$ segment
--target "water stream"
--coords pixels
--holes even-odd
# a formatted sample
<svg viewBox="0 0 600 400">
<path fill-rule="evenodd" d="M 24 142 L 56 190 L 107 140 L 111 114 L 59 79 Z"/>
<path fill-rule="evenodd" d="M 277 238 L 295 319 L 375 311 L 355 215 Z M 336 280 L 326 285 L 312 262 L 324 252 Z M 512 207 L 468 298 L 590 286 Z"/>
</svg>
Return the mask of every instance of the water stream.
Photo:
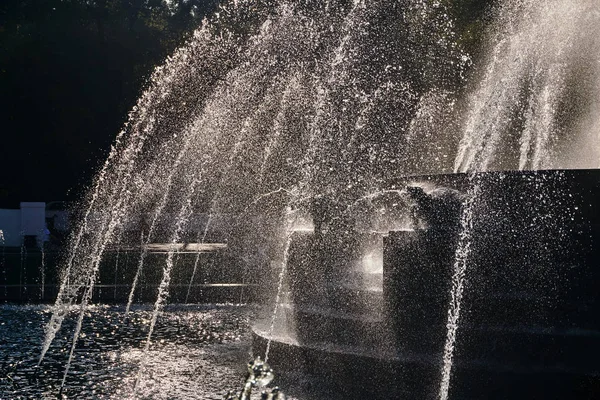
<svg viewBox="0 0 600 400">
<path fill-rule="evenodd" d="M 268 341 L 266 347 L 264 359 L 265 363 L 268 361 L 269 354 L 274 332 L 277 316 L 278 309 L 280 305 L 282 297 L 281 297 L 283 289 L 284 281 L 286 274 L 289 257 L 289 252 L 292 241 L 293 231 L 294 230 L 290 229 L 287 235 L 282 261 L 277 284 L 277 288 L 276 295 L 271 322 L 269 329 Z"/>
<path fill-rule="evenodd" d="M 41 258 L 40 265 L 40 300 L 44 300 L 45 287 L 46 281 L 46 266 L 45 245 L 43 241 L 40 247 Z"/>
<path fill-rule="evenodd" d="M 171 274 L 174 264 L 174 259 L 175 249 L 171 249 L 168 253 L 163 271 L 163 275 L 159 286 L 157 298 L 154 307 L 144 349 L 134 390 L 134 394 L 137 391 L 141 377 L 144 372 L 147 361 L 147 355 L 150 349 L 151 341 L 159 314 L 162 310 L 165 302 L 168 296 L 169 284 L 171 278 Z M 179 212 L 176 228 L 170 243 L 174 244 L 178 242 L 181 233 L 191 214 L 191 202 L 198 183 L 197 179 L 191 182 L 189 191 L 187 194 L 187 200 L 184 204 Z"/>
<path fill-rule="evenodd" d="M 5 241 L 4 234 L 3 230 L 0 230 L 0 245 L 2 248 L 2 252 L 0 260 L 0 268 L 2 268 L 2 273 L 4 285 L 4 295 L 6 299 L 8 292 L 8 286 L 7 271 L 6 267 L 5 246 Z"/>
<path fill-rule="evenodd" d="M 447 400 L 449 395 L 453 362 L 455 347 L 460 320 L 462 301 L 466 283 L 465 281 L 469 268 L 473 229 L 473 221 L 477 208 L 477 204 L 478 198 L 481 188 L 476 176 L 470 176 L 469 181 L 470 187 L 461 212 L 459 237 L 457 245 L 454 263 L 447 324 L 447 335 L 444 347 L 439 395 L 439 400 Z"/>
<path fill-rule="evenodd" d="M 338 201 L 340 213 L 358 213 L 365 222 L 378 216 L 367 204 L 378 195 L 403 195 L 403 190 L 390 188 L 397 177 L 457 171 L 471 173 L 496 169 L 527 169 L 600 166 L 600 100 L 597 95 L 600 84 L 600 10 L 596 0 L 506 0 L 501 2 L 487 31 L 481 59 L 475 60 L 462 47 L 451 5 L 439 0 L 367 1 L 363 0 L 291 1 L 244 0 L 224 2 L 152 76 L 82 203 L 78 220 L 61 265 L 61 285 L 46 332 L 39 363 L 43 360 L 74 304 L 78 312 L 63 382 L 65 386 L 102 261 L 110 249 L 135 242 L 140 254 L 124 314 L 129 317 L 146 268 L 149 246 L 158 243 L 176 244 L 190 240 L 227 242 L 232 254 L 264 250 L 270 260 L 283 260 L 279 270 L 244 274 L 244 281 L 265 285 L 264 277 L 274 275 L 275 301 L 265 359 L 268 355 L 284 284 L 292 233 L 289 211 L 307 215 L 315 198 L 328 197 Z M 460 311 L 469 265 L 470 240 L 479 187 L 474 180 L 461 219 L 461 234 L 455 258 L 439 397 L 444 400 L 449 396 L 456 336 L 460 333 Z M 143 373 L 157 319 L 168 298 L 169 286 L 178 255 L 171 247 L 164 263 L 138 376 Z M 201 261 L 196 255 L 184 300 L 190 299 Z M 219 231 L 220 216 L 232 216 L 233 225 Z M 201 214 L 210 216 L 203 227 L 195 223 Z M 120 254 L 118 249 L 113 270 L 117 281 Z"/>
<path fill-rule="evenodd" d="M 462 137 L 454 166 L 455 171 L 485 171 L 491 169 L 596 168 L 600 157 L 598 142 L 598 97 L 600 44 L 597 39 L 600 34 L 600 16 L 597 2 L 593 0 L 574 1 L 564 0 L 541 1 L 529 0 L 506 0 L 502 5 L 488 41 L 485 61 L 480 68 L 481 76 L 468 98 Z"/>
<path fill-rule="evenodd" d="M 598 109 L 598 97 L 594 90 L 598 85 L 600 18 L 600 7 L 596 1 L 573 2 L 566 0 L 549 1 L 507 0 L 500 8 L 488 42 L 487 54 L 480 79 L 469 97 L 462 138 L 454 164 L 455 172 L 473 172 L 500 169 L 597 168 L 600 158 L 599 131 L 590 127 L 598 124 L 589 121 L 590 115 Z M 440 400 L 446 400 L 449 395 L 455 344 L 460 325 L 460 311 L 468 270 L 473 229 L 472 225 L 480 186 L 475 180 L 471 179 L 467 202 L 463 206 L 460 234 L 455 257 L 439 396 Z M 584 110 L 574 111 L 569 103 L 575 103 Z M 574 139 L 579 143 L 576 149 L 570 144 Z M 598 113 L 592 119 L 598 120 Z"/>
</svg>

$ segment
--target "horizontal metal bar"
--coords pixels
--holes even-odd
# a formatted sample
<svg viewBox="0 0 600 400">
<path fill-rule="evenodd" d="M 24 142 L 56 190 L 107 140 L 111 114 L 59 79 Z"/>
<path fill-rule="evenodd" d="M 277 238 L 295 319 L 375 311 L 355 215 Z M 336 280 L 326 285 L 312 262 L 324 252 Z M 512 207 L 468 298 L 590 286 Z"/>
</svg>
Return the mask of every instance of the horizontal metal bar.
<svg viewBox="0 0 600 400">
<path fill-rule="evenodd" d="M 223 283 L 219 284 L 194 284 L 190 287 L 256 287 L 260 285 L 256 284 L 244 284 Z M 6 288 L 29 287 L 41 287 L 42 285 L 31 284 L 15 285 L 1 285 L 0 283 L 0 288 Z M 113 285 L 105 284 L 99 285 L 94 285 L 95 288 L 104 288 L 127 287 L 131 287 L 131 285 L 125 284 L 117 284 Z M 142 284 L 139 286 L 146 287 L 159 287 L 159 284 Z M 188 287 L 191 285 L 183 284 L 177 284 L 173 285 L 168 286 L 170 287 Z M 60 285 L 56 284 L 48 284 L 43 287 L 60 287 Z M 70 285 L 67 287 L 73 287 L 76 285 Z"/>
</svg>

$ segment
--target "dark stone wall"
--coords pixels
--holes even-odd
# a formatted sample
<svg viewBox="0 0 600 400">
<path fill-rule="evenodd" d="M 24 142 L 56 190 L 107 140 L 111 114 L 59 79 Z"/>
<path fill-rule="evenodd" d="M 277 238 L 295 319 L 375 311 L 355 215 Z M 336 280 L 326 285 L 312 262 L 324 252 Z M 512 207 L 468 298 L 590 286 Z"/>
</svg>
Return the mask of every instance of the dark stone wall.
<svg viewBox="0 0 600 400">
<path fill-rule="evenodd" d="M 311 306 L 347 311 L 336 298 L 333 283 L 346 271 L 353 256 L 352 245 L 340 246 L 335 237 L 325 240 L 309 233 L 297 233 L 291 242 L 288 276 L 292 301 L 297 307 L 293 316 L 299 340 L 294 343 L 274 341 L 269 363 L 291 376 L 318 371 L 319 391 L 331 390 L 331 399 L 380 398 L 438 399 L 455 260 L 465 214 L 470 216 L 472 223 L 468 236 L 469 251 L 451 378 L 450 399 L 472 400 L 481 399 L 551 400 L 600 398 L 600 229 L 600 170 L 572 170 L 568 171 L 508 172 L 412 177 L 395 182 L 389 186 L 399 188 L 411 185 L 454 189 L 463 195 L 476 194 L 471 206 L 463 206 L 457 214 L 428 219 L 428 229 L 392 232 L 384 238 L 383 319 L 371 329 L 351 329 L 367 322 L 365 315 L 355 311 L 350 325 L 333 315 L 315 312 Z M 254 348 L 257 354 L 263 354 L 267 339 L 255 333 Z M 386 342 L 372 332 L 391 330 L 392 340 Z M 377 343 L 387 347 L 387 351 L 376 353 Z"/>
<path fill-rule="evenodd" d="M 398 369 L 398 387 L 402 392 L 410 393 L 411 397 L 423 399 L 435 399 L 439 384 L 440 366 L 446 335 L 446 324 L 448 312 L 448 299 L 451 285 L 452 261 L 454 255 L 456 234 L 453 230 L 432 227 L 428 230 L 403 231 L 391 232 L 384 240 L 384 296 L 386 307 L 385 318 L 391 327 L 395 339 L 394 344 L 401 368 Z"/>
<path fill-rule="evenodd" d="M 448 231 L 430 230 L 401 231 L 391 232 L 384 240 L 384 297 L 386 301 L 386 316 L 396 335 L 395 346 L 400 353 L 413 356 L 434 357 L 441 356 L 444 345 L 448 303 L 448 295 L 450 291 L 451 263 L 454 254 L 455 236 Z"/>
<path fill-rule="evenodd" d="M 467 193 L 477 193 L 471 209 L 473 222 L 469 243 L 470 247 L 451 384 L 451 398 L 470 399 L 561 399 L 568 398 L 587 399 L 600 398 L 600 308 L 600 203 L 600 170 L 573 170 L 568 171 L 512 172 L 492 172 L 467 176 L 410 178 L 453 187 Z M 429 232 L 392 232 L 385 241 L 384 294 L 388 309 L 388 317 L 394 328 L 398 353 L 412 357 L 419 353 L 424 366 L 421 373 L 423 385 L 414 387 L 423 398 L 432 398 L 439 384 L 450 290 L 449 280 L 454 262 L 458 231 L 444 238 Z"/>
</svg>

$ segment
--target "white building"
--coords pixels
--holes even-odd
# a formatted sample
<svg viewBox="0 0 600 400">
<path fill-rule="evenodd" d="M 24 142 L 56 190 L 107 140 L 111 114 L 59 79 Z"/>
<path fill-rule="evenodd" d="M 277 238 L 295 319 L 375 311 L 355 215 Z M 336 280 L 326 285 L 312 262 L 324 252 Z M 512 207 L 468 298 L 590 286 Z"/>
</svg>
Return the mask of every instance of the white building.
<svg viewBox="0 0 600 400">
<path fill-rule="evenodd" d="M 48 217 L 54 220 L 57 229 L 66 229 L 67 212 L 63 211 L 49 210 L 47 214 L 45 202 L 20 202 L 20 209 L 0 209 L 0 246 L 22 246 L 25 242 L 25 238 L 30 236 L 31 240 L 35 240 L 39 247 L 43 241 L 47 241 L 49 232 L 46 223 L 46 218 Z"/>
</svg>

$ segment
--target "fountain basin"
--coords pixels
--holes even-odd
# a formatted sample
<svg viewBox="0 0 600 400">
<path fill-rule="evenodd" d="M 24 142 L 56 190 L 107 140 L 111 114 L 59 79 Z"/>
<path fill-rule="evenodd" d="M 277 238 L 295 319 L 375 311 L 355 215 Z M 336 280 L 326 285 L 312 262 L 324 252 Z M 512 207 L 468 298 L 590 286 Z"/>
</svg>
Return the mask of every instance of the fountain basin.
<svg viewBox="0 0 600 400">
<path fill-rule="evenodd" d="M 451 188 L 463 193 L 475 192 L 471 188 L 478 187 L 473 205 L 465 285 L 451 374 L 450 399 L 593 398 L 600 393 L 600 368 L 597 363 L 600 353 L 600 301 L 597 291 L 600 283 L 600 170 L 556 170 L 552 171 L 518 171 L 444 175 L 404 178 L 390 184 L 393 188 L 416 184 L 430 188 Z M 316 318 L 309 312 L 292 312 L 286 317 L 293 321 L 295 342 L 274 338 L 269 362 L 276 368 L 300 367 L 307 371 L 316 371 L 337 388 L 341 398 L 361 398 L 357 393 L 373 394 L 375 398 L 398 397 L 429 399 L 438 398 L 456 251 L 461 228 L 458 223 L 453 226 L 430 226 L 425 230 L 390 232 L 383 240 L 384 255 L 382 308 L 371 313 L 382 317 L 378 323 L 365 329 L 364 310 L 355 313 L 357 322 L 342 321 L 335 312 L 325 313 Z M 347 311 L 332 299 L 332 290 L 324 290 L 345 273 L 341 267 L 336 270 L 335 279 L 323 271 L 323 265 L 309 260 L 327 259 L 328 248 L 298 245 L 292 248 L 289 269 L 291 299 L 301 310 L 315 304 L 338 311 Z M 260 355 L 269 334 L 254 330 L 254 352 Z M 308 238 L 295 238 L 297 242 L 308 242 Z M 301 254 L 313 254 L 310 259 Z"/>
</svg>

